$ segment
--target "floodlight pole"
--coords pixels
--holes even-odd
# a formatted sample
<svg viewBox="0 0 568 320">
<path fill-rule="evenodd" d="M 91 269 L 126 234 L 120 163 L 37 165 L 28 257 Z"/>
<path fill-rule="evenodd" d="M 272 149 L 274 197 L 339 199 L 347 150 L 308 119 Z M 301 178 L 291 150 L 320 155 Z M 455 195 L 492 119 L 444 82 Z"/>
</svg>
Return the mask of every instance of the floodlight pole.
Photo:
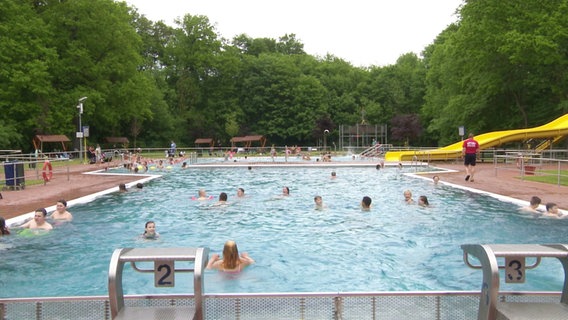
<svg viewBox="0 0 568 320">
<path fill-rule="evenodd" d="M 323 145 L 324 153 L 326 152 L 327 148 L 327 134 L 329 134 L 329 130 L 327 129 L 325 129 L 323 133 Z"/>
<path fill-rule="evenodd" d="M 77 137 L 79 138 L 80 152 L 80 160 L 82 164 L 84 162 L 83 151 L 83 138 L 82 121 L 81 116 L 82 118 L 83 108 L 83 103 L 87 98 L 88 97 L 83 97 L 78 100 L 78 104 L 77 106 L 79 113 L 79 127 L 77 133 Z"/>
</svg>

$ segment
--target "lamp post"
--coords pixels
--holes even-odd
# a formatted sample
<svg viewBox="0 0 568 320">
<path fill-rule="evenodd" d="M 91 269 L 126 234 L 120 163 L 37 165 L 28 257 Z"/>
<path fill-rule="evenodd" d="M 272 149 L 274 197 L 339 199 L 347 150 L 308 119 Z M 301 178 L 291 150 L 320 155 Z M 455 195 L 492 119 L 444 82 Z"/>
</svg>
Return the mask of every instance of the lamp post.
<svg viewBox="0 0 568 320">
<path fill-rule="evenodd" d="M 79 129 L 76 134 L 76 137 L 79 138 L 80 150 L 80 160 L 82 164 L 83 162 L 83 146 L 82 142 L 83 136 L 82 123 L 81 118 L 83 111 L 83 103 L 87 98 L 88 97 L 83 97 L 78 100 L 78 104 L 77 106 L 79 113 Z"/>
</svg>

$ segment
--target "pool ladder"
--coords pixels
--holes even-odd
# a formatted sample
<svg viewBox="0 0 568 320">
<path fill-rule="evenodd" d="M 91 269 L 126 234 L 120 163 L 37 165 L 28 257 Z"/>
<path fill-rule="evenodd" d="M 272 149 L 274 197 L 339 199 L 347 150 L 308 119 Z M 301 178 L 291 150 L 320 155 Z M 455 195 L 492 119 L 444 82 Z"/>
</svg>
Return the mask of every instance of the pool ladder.
<svg viewBox="0 0 568 320">
<path fill-rule="evenodd" d="M 154 320 L 187 319 L 204 320 L 203 295 L 204 290 L 203 273 L 208 260 L 209 248 L 121 248 L 114 251 L 110 262 L 108 279 L 109 299 L 112 319 L 117 320 L 133 319 L 138 320 Z M 135 271 L 154 274 L 154 286 L 159 287 L 175 287 L 175 272 L 193 272 L 194 302 L 194 307 L 125 307 L 122 280 L 124 264 L 129 262 Z M 193 262 L 193 268 L 175 268 L 175 261 L 188 262 Z M 154 269 L 141 268 L 135 264 L 139 262 L 154 262 Z"/>
<path fill-rule="evenodd" d="M 560 319 L 568 319 L 568 245 L 559 244 L 467 244 L 462 246 L 464 257 L 464 262 L 471 268 L 483 270 L 483 277 L 478 314 L 478 320 L 513 319 L 545 319 L 549 320 Z M 525 269 L 535 269 L 540 263 L 542 258 L 557 258 L 562 264 L 564 271 L 564 283 L 561 298 L 559 303 L 506 302 L 499 299 L 500 274 L 498 269 L 504 269 L 505 283 L 525 283 Z M 481 265 L 474 265 L 469 260 L 470 255 L 478 259 Z M 534 264 L 526 265 L 526 258 L 535 259 Z M 504 264 L 500 266 L 497 258 L 504 260 Z"/>
</svg>

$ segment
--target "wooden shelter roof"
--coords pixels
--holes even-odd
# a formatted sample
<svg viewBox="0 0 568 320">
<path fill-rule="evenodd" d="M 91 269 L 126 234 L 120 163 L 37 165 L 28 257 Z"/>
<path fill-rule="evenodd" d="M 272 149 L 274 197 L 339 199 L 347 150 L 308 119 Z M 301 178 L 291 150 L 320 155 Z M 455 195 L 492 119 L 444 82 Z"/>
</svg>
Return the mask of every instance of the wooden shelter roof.
<svg viewBox="0 0 568 320">
<path fill-rule="evenodd" d="M 244 143 L 245 147 L 251 147 L 252 142 L 259 142 L 260 146 L 264 148 L 264 147 L 266 143 L 266 138 L 262 135 L 250 135 L 248 136 L 238 137 L 234 137 L 230 140 L 232 144 L 239 143 Z"/>
<path fill-rule="evenodd" d="M 197 138 L 194 143 L 197 144 L 206 144 L 213 145 L 214 141 L 212 138 Z"/>
<path fill-rule="evenodd" d="M 37 141 L 42 142 L 69 142 L 71 141 L 67 136 L 63 135 L 36 135 L 34 139 L 37 139 Z"/>
<path fill-rule="evenodd" d="M 128 138 L 124 137 L 106 137 L 105 140 L 108 143 L 121 143 L 125 144 L 129 143 L 129 142 Z"/>
<path fill-rule="evenodd" d="M 43 143 L 61 143 L 62 147 L 63 150 L 67 150 L 66 149 L 65 143 L 71 141 L 67 136 L 63 135 L 35 135 L 32 141 L 34 148 L 39 150 L 43 150 Z"/>
</svg>

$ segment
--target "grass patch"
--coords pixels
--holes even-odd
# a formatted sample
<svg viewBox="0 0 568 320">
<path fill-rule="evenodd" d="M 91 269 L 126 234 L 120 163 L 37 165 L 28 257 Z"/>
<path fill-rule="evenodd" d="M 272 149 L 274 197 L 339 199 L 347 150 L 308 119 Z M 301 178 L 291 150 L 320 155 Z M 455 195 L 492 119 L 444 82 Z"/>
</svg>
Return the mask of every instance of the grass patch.
<svg viewBox="0 0 568 320">
<path fill-rule="evenodd" d="M 557 185 L 558 183 L 558 170 L 540 170 L 536 172 L 534 176 L 528 175 L 524 175 L 524 180 L 539 182 Z M 568 170 L 560 170 L 560 185 L 564 186 L 568 186 Z"/>
</svg>

